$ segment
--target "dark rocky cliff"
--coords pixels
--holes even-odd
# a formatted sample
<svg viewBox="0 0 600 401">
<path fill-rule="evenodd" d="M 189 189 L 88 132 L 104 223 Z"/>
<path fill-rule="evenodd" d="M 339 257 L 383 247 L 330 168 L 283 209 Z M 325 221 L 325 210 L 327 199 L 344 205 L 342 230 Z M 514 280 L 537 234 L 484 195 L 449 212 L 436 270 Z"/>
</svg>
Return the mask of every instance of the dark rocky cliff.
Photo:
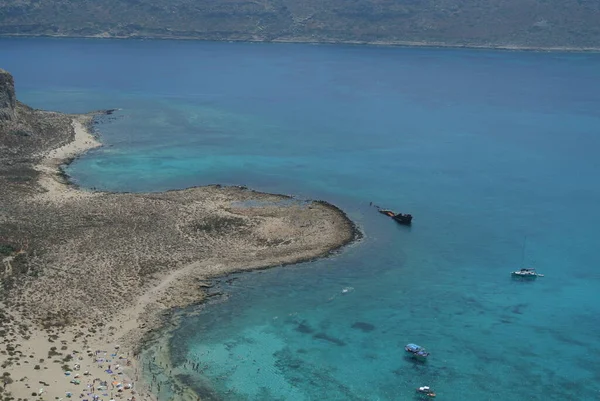
<svg viewBox="0 0 600 401">
<path fill-rule="evenodd" d="M 4 70 L 0 68 L 0 121 L 12 121 L 16 119 L 16 101 L 14 84 L 14 80 L 11 74 Z"/>
<path fill-rule="evenodd" d="M 73 137 L 73 130 L 71 126 L 72 116 L 38 110 L 33 109 L 16 100 L 14 80 L 11 74 L 4 70 L 0 69 L 0 206 L 0 240 L 3 223 L 2 214 L 3 208 L 8 202 L 6 198 L 12 189 L 17 188 L 27 191 L 33 187 L 29 184 L 35 181 L 39 172 L 32 167 L 39 159 L 41 154 L 49 149 L 58 147 L 71 141 Z"/>
</svg>

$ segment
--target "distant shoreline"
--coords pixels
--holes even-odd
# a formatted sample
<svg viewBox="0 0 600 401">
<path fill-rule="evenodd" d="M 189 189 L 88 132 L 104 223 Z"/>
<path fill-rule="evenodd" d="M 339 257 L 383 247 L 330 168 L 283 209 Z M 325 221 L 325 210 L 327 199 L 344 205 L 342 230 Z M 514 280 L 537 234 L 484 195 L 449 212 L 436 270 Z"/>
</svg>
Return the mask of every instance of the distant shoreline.
<svg viewBox="0 0 600 401">
<path fill-rule="evenodd" d="M 600 53 L 600 47 L 571 47 L 567 46 L 545 47 L 502 44 L 495 45 L 493 44 L 486 45 L 472 44 L 452 44 L 441 42 L 409 41 L 369 41 L 347 40 L 312 40 L 308 38 L 284 39 L 263 40 L 261 39 L 254 40 L 249 38 L 241 39 L 206 39 L 190 36 L 156 36 L 134 35 L 121 36 L 105 34 L 89 35 L 16 34 L 5 34 L 0 34 L 0 38 L 57 38 L 84 39 L 155 40 L 178 40 L 223 43 L 231 42 L 240 43 L 286 43 L 309 44 L 339 45 L 375 46 L 388 47 L 421 48 L 460 49 L 509 51 L 538 52 L 590 53 Z"/>
</svg>

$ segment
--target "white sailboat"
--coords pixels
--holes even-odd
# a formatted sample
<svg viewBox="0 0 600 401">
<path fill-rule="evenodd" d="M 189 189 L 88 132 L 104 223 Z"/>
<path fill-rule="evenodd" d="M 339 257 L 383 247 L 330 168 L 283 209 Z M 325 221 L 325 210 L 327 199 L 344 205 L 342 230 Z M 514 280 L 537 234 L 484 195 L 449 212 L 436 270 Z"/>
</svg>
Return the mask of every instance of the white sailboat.
<svg viewBox="0 0 600 401">
<path fill-rule="evenodd" d="M 526 268 L 522 267 L 521 269 L 511 272 L 512 277 L 525 278 L 530 278 L 534 279 L 538 277 L 542 277 L 545 275 L 537 273 L 535 268 Z M 522 257 L 521 266 L 522 266 L 524 261 L 525 255 L 525 250 L 527 237 L 525 237 L 525 238 L 522 251 Z"/>
</svg>

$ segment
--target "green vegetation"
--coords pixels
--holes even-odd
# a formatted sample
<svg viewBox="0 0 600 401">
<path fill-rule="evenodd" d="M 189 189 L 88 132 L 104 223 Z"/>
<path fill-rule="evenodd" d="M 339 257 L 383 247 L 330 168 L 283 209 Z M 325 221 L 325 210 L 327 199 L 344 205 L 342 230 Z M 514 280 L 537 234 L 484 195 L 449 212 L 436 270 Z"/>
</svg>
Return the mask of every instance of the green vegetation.
<svg viewBox="0 0 600 401">
<path fill-rule="evenodd" d="M 459 46 L 496 46 L 598 48 L 600 44 L 600 3 L 594 0 L 404 0 L 265 0 L 260 2 L 249 0 L 62 0 L 49 1 L 28 0 L 6 0 L 0 3 L 0 34 L 21 35 L 94 36 L 188 38 L 208 40 L 247 40 L 270 41 L 432 43 Z"/>
<path fill-rule="evenodd" d="M 6 244 L 0 243 L 0 255 L 7 256 L 8 256 L 16 252 L 16 248 L 9 244 Z"/>
<path fill-rule="evenodd" d="M 53 357 L 54 356 L 58 356 L 63 354 L 58 352 L 57 353 L 57 348 L 52 346 L 48 352 L 48 357 L 49 359 Z"/>
<path fill-rule="evenodd" d="M 239 232 L 248 227 L 248 223 L 245 219 L 237 217 L 213 216 L 205 219 L 192 225 L 192 230 L 196 232 L 202 232 L 214 234 L 217 233 L 232 233 Z"/>
</svg>

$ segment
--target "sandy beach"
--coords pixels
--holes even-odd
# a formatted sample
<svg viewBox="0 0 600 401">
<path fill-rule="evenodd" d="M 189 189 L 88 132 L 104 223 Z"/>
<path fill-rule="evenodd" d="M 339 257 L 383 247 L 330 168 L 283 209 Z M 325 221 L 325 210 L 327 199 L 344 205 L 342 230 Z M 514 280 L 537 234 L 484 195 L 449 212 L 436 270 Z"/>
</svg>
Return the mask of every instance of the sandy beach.
<svg viewBox="0 0 600 401">
<path fill-rule="evenodd" d="M 93 115 L 75 116 L 34 110 L 17 102 L 16 109 L 17 120 L 0 122 L 0 184 L 4 189 L 0 195 L 3 208 L 0 212 L 0 332 L 1 400 L 57 400 L 71 398 L 86 400 L 153 400 L 152 395 L 144 388 L 136 358 L 145 335 L 160 326 L 164 315 L 175 308 L 203 301 L 210 279 L 230 273 L 304 261 L 325 256 L 356 239 L 359 234 L 352 222 L 338 208 L 324 202 L 296 201 L 286 196 L 259 193 L 245 188 L 213 186 L 144 194 L 85 191 L 69 184 L 59 167 L 84 152 L 101 145 L 91 131 Z M 3 132 L 21 132 L 27 134 L 2 136 Z"/>
<path fill-rule="evenodd" d="M 46 191 L 37 195 L 37 201 L 63 202 L 76 198 L 94 196 L 93 192 L 87 192 L 75 189 L 73 186 L 65 185 L 65 179 L 58 174 L 60 166 L 69 160 L 91 149 L 102 146 L 88 130 L 85 126 L 91 124 L 92 116 L 86 115 L 74 117 L 72 124 L 74 135 L 73 141 L 64 146 L 51 150 L 47 155 L 43 155 L 42 162 L 34 167 L 39 171 L 44 173 L 39 180 L 39 185 Z"/>
<path fill-rule="evenodd" d="M 136 317 L 143 309 L 132 308 L 126 315 L 120 314 L 111 319 L 106 330 L 100 320 L 94 325 L 84 324 L 58 328 L 39 328 L 35 322 L 19 313 L 9 312 L 9 308 L 2 304 L 2 338 L 5 349 L 0 352 L 0 364 L 3 374 L 3 395 L 9 394 L 16 399 L 27 399 L 32 398 L 41 400 L 74 398 L 91 400 L 128 399 L 152 399 L 151 395 L 138 390 L 134 380 L 137 376 L 134 358 L 115 341 L 135 327 L 123 324 L 130 317 Z M 38 184 L 43 190 L 32 197 L 33 202 L 49 202 L 62 204 L 95 196 L 93 192 L 81 191 L 66 183 L 59 170 L 62 164 L 90 149 L 101 146 L 88 129 L 92 115 L 75 116 L 72 121 L 73 141 L 41 155 L 41 162 L 34 167 L 40 174 Z M 5 276 L 11 273 L 13 257 L 7 257 L 3 260 Z"/>
</svg>

